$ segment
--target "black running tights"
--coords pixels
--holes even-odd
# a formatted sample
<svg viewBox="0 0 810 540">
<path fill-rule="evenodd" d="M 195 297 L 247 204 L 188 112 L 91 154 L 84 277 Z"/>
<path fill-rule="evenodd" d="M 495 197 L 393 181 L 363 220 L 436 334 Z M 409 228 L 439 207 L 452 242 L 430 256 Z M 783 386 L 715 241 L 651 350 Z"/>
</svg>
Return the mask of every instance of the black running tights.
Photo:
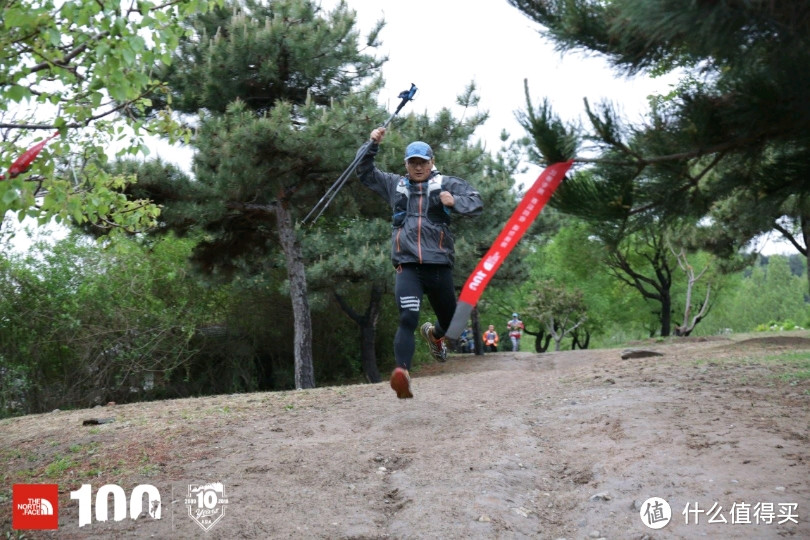
<svg viewBox="0 0 810 540">
<path fill-rule="evenodd" d="M 456 307 L 456 300 L 451 266 L 442 265 L 404 264 L 397 267 L 395 294 L 399 312 L 399 324 L 394 341 L 395 359 L 397 366 L 410 370 L 415 347 L 414 333 L 419 323 L 419 315 L 423 295 L 426 294 L 438 320 L 434 325 L 434 338 L 442 337 L 452 318 Z"/>
</svg>

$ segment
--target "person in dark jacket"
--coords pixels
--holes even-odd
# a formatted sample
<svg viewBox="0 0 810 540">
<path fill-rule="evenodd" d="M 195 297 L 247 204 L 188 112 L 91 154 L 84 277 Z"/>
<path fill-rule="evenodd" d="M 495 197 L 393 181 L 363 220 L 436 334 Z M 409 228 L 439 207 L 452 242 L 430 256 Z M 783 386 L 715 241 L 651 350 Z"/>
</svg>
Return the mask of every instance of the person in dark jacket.
<svg viewBox="0 0 810 540">
<path fill-rule="evenodd" d="M 412 398 L 409 373 L 415 348 L 414 333 L 418 325 L 422 298 L 426 295 L 437 317 L 436 323 L 426 322 L 419 331 L 429 345 L 432 355 L 440 361 L 446 361 L 446 348 L 443 337 L 455 311 L 456 301 L 452 272 L 454 261 L 454 239 L 449 227 L 452 215 L 476 216 L 482 212 L 483 206 L 479 193 L 461 178 L 441 175 L 435 166 L 433 149 L 423 141 L 410 142 L 405 151 L 405 175 L 380 171 L 375 165 L 374 160 L 386 130 L 381 126 L 370 133 L 372 143 L 364 157 L 358 164 L 357 174 L 363 184 L 383 197 L 391 206 L 393 213 L 391 259 L 396 271 L 395 295 L 399 311 L 399 324 L 394 341 L 396 367 L 389 382 L 399 398 Z"/>
</svg>

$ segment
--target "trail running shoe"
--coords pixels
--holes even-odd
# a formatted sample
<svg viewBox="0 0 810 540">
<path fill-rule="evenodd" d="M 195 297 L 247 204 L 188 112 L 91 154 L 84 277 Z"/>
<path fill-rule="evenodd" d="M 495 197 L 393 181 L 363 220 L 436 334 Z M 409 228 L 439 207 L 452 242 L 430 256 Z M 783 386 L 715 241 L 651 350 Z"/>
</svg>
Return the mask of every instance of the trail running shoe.
<svg viewBox="0 0 810 540">
<path fill-rule="evenodd" d="M 407 370 L 397 366 L 392 373 L 390 381 L 391 388 L 395 390 L 397 397 L 401 399 L 413 397 L 410 384 L 410 377 Z"/>
<path fill-rule="evenodd" d="M 427 342 L 432 356 L 440 362 L 445 362 L 447 357 L 447 349 L 443 338 L 438 339 L 438 340 L 433 337 L 434 326 L 429 322 L 427 322 L 421 326 L 420 332 L 422 336 Z"/>
</svg>

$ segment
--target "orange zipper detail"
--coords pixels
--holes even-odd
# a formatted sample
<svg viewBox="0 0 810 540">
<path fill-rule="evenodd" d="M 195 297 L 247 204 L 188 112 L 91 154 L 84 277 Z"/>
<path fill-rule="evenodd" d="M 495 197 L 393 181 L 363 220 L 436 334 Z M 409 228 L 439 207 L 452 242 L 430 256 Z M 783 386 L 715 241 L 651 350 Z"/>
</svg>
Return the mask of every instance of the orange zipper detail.
<svg viewBox="0 0 810 540">
<path fill-rule="evenodd" d="M 417 229 L 417 246 L 418 256 L 420 264 L 424 261 L 422 260 L 421 239 L 421 235 L 422 215 L 423 187 L 420 183 L 420 194 L 418 203 L 419 215 Z"/>
</svg>

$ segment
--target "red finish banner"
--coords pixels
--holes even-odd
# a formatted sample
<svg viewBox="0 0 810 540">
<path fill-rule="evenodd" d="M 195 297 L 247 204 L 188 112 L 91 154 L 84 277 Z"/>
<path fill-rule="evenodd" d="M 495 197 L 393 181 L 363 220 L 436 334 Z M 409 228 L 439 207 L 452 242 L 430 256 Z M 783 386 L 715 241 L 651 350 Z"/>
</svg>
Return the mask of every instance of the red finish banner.
<svg viewBox="0 0 810 540">
<path fill-rule="evenodd" d="M 503 262 L 537 217 L 561 182 L 574 160 L 557 163 L 545 168 L 525 195 L 487 253 L 480 261 L 467 280 L 461 292 L 458 305 L 450 326 L 445 335 L 451 339 L 457 339 L 465 327 L 471 312 L 486 287 Z"/>
</svg>

